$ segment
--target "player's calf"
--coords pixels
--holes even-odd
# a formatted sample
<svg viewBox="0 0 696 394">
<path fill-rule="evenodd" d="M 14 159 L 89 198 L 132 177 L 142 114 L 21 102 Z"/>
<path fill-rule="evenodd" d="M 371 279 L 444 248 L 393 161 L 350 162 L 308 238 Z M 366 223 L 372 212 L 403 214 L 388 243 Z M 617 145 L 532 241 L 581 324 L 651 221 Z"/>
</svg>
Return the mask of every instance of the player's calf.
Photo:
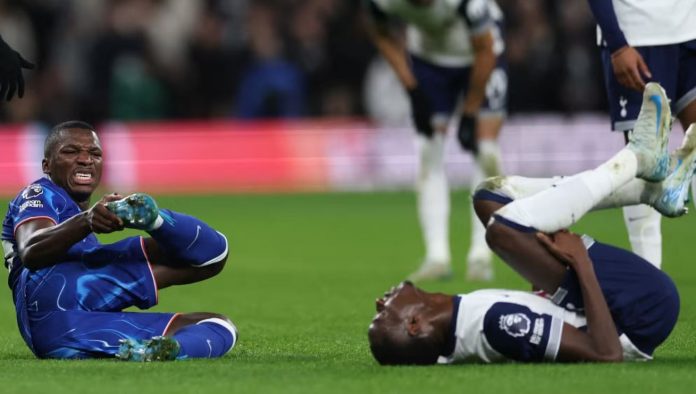
<svg viewBox="0 0 696 394">
<path fill-rule="evenodd" d="M 159 244 L 167 255 L 179 262 L 196 267 L 202 267 L 225 262 L 228 254 L 228 243 L 225 236 L 197 218 L 170 210 L 160 209 L 159 216 L 162 222 L 155 228 L 148 231 L 149 235 Z"/>
</svg>

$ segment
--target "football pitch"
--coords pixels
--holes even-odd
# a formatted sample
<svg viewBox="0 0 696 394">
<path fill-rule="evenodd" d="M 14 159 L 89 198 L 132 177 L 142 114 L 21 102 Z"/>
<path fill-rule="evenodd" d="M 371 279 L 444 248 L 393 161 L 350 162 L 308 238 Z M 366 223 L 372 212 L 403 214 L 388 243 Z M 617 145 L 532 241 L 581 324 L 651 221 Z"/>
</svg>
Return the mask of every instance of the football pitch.
<svg viewBox="0 0 696 394">
<path fill-rule="evenodd" d="M 693 393 L 696 374 L 696 213 L 681 219 L 663 219 L 664 269 L 675 279 L 683 304 L 679 321 L 670 339 L 656 352 L 654 361 L 646 363 L 560 365 L 550 364 L 525 365 L 519 364 L 412 367 L 381 367 L 371 358 L 365 332 L 374 312 L 374 299 L 414 270 L 420 262 L 422 249 L 413 193 L 403 192 L 388 193 L 201 196 L 158 196 L 159 205 L 198 216 L 228 236 L 231 252 L 224 272 L 207 282 L 162 290 L 156 311 L 214 311 L 230 316 L 240 330 L 240 339 L 234 350 L 222 359 L 140 364 L 106 360 L 60 361 L 35 359 L 21 339 L 17 329 L 9 288 L 3 283 L 0 326 L 0 393 L 220 393 L 282 393 L 331 392 L 384 393 L 393 392 L 462 393 L 606 393 Z M 495 282 L 484 285 L 464 282 L 464 259 L 468 245 L 469 195 L 460 191 L 453 196 L 452 239 L 455 276 L 451 281 L 424 283 L 425 289 L 456 293 L 486 287 L 528 289 L 528 285 L 497 259 Z M 614 210 L 590 214 L 574 228 L 601 241 L 628 247 L 621 212 Z M 116 240 L 120 235 L 100 238 L 106 242 Z M 8 201 L 4 199 L 0 211 L 4 215 Z"/>
</svg>

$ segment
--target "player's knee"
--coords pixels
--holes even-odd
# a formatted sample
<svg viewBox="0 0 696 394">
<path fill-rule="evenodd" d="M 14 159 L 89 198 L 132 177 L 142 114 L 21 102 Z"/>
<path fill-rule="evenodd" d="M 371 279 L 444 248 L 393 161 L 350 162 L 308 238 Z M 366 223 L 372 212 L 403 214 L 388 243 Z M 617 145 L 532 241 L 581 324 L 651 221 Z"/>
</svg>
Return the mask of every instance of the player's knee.
<svg viewBox="0 0 696 394">
<path fill-rule="evenodd" d="M 222 272 L 226 264 L 228 254 L 225 254 L 223 258 L 219 261 L 213 264 L 208 265 L 205 267 L 211 277 L 215 276 Z"/>
<path fill-rule="evenodd" d="M 474 199 L 473 202 L 474 210 L 478 218 L 485 227 L 490 220 L 491 215 L 503 205 L 494 201 L 479 199 Z"/>
<path fill-rule="evenodd" d="M 506 242 L 510 235 L 508 227 L 495 222 L 486 227 L 486 241 L 490 248 L 494 251 L 498 251 L 505 248 Z"/>
<path fill-rule="evenodd" d="M 215 231 L 211 231 L 207 236 L 207 238 L 196 245 L 195 250 L 191 250 L 189 259 L 192 266 L 201 268 L 205 268 L 215 275 L 222 271 L 227 260 L 229 251 L 227 238 L 222 233 Z"/>
</svg>

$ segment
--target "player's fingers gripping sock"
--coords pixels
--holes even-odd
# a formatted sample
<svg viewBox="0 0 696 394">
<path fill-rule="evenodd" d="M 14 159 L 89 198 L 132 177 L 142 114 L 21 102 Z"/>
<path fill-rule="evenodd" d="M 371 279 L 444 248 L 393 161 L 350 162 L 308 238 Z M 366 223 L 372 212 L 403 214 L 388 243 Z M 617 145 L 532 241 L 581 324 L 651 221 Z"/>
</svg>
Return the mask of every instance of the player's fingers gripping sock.
<svg viewBox="0 0 696 394">
<path fill-rule="evenodd" d="M 179 261 L 195 266 L 201 267 L 219 262 L 227 256 L 228 246 L 226 238 L 202 221 L 194 217 L 165 209 L 158 209 L 157 205 L 153 198 L 143 193 L 136 193 L 118 201 L 106 203 L 107 208 L 113 212 L 123 220 L 125 227 L 140 229 L 147 231 L 164 249 L 166 253 L 174 257 Z"/>
</svg>

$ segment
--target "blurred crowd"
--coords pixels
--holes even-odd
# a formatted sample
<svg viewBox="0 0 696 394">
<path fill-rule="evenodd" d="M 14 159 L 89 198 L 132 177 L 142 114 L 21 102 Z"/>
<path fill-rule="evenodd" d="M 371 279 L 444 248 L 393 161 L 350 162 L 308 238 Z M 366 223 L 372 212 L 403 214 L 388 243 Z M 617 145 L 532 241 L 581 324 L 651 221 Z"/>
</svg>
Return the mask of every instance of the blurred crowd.
<svg viewBox="0 0 696 394">
<path fill-rule="evenodd" d="M 106 120 L 129 120 L 235 118 L 352 117 L 373 113 L 365 92 L 376 92 L 378 101 L 390 102 L 386 94 L 381 101 L 379 79 L 368 74 L 385 68 L 374 67 L 377 55 L 365 32 L 361 0 L 0 0 L 0 35 L 28 59 L 37 64 L 37 70 L 25 72 L 28 83 L 25 98 L 0 104 L 0 120 L 6 122 L 42 121 L 50 124 L 74 117 L 96 123 Z M 557 112 L 568 113 L 604 110 L 605 104 L 598 52 L 595 41 L 595 23 L 585 0 L 498 0 L 505 17 L 511 112 Z"/>
</svg>

